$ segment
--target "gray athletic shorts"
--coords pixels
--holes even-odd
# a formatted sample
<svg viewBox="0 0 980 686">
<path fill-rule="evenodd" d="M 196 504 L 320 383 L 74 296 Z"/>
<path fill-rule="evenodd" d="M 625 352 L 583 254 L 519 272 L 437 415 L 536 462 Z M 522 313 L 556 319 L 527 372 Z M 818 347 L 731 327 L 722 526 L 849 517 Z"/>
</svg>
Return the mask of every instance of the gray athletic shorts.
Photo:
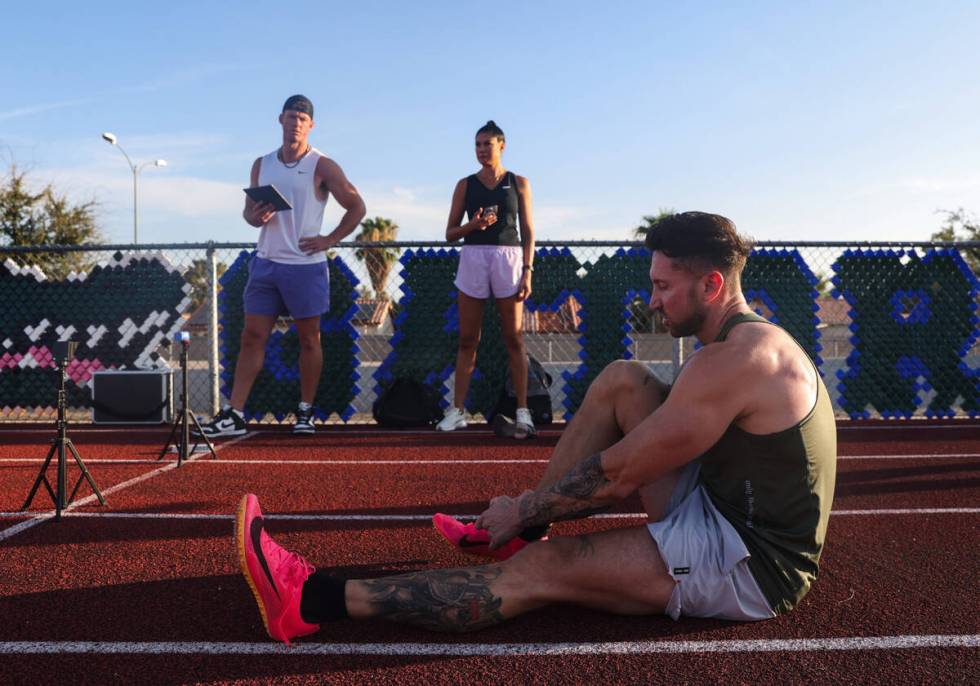
<svg viewBox="0 0 980 686">
<path fill-rule="evenodd" d="M 686 466 L 669 502 L 666 517 L 661 521 L 647 525 L 676 584 L 664 612 L 676 620 L 682 615 L 687 616 L 745 621 L 769 619 L 775 616 L 749 569 L 748 562 L 750 554 L 736 530 L 715 508 L 700 481 L 700 462 L 696 460 Z"/>
</svg>

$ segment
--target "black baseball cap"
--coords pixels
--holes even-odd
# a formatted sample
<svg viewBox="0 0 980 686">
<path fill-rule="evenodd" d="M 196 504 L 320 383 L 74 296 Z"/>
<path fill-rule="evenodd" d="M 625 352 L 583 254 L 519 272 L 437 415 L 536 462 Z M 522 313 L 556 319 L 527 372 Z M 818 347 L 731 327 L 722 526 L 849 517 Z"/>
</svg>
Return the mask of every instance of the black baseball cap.
<svg viewBox="0 0 980 686">
<path fill-rule="evenodd" d="M 312 120 L 314 111 L 313 104 L 310 99 L 305 96 L 300 94 L 296 94 L 287 98 L 282 108 L 283 113 L 287 110 L 293 110 L 307 114 Z"/>
</svg>

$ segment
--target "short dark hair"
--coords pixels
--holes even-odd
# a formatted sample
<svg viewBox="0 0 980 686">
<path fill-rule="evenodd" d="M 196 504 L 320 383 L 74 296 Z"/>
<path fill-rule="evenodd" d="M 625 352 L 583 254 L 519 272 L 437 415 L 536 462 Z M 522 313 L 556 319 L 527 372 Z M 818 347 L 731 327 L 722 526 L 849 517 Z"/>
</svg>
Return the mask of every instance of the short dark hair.
<svg viewBox="0 0 980 686">
<path fill-rule="evenodd" d="M 503 131 L 493 120 L 489 120 L 486 124 L 481 127 L 476 133 L 477 136 L 485 133 L 497 138 L 501 141 L 505 141 L 505 136 Z"/>
<path fill-rule="evenodd" d="M 740 275 L 752 248 L 752 240 L 739 234 L 733 222 L 722 215 L 691 211 L 666 216 L 655 223 L 647 232 L 645 244 L 652 251 L 658 251 L 682 264 L 687 270 L 696 271 L 707 267 L 716 269 L 729 277 Z"/>
</svg>

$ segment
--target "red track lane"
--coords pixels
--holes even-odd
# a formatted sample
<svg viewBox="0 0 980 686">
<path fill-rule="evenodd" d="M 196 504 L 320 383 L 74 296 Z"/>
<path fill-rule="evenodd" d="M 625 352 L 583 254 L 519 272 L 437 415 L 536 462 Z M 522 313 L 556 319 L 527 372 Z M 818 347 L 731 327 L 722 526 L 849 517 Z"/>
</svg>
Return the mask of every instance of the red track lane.
<svg viewBox="0 0 980 686">
<path fill-rule="evenodd" d="M 265 643 L 264 632 L 251 595 L 239 573 L 231 538 L 231 514 L 243 491 L 258 492 L 267 514 L 431 514 L 435 509 L 477 514 L 491 494 L 521 491 L 540 474 L 543 464 L 398 465 L 246 464 L 261 460 L 404 460 L 547 459 L 554 437 L 524 444 L 507 443 L 476 432 L 447 436 L 325 432 L 304 443 L 278 433 L 264 433 L 220 450 L 218 462 L 204 456 L 108 495 L 109 507 L 80 507 L 89 513 L 221 514 L 221 519 L 71 517 L 34 526 L 0 544 L 0 644 L 11 641 L 224 642 Z M 793 614 L 760 624 L 738 624 L 707 620 L 617 617 L 566 607 L 548 608 L 478 634 L 450 637 L 382 623 L 342 623 L 326 626 L 303 644 L 332 643 L 495 644 L 618 641 L 700 641 L 980 634 L 978 574 L 980 514 L 834 515 L 819 581 Z M 1 683 L 401 683 L 974 683 L 980 668 L 980 649 L 968 648 L 521 657 L 238 655 L 48 655 L 0 654 Z M 269 518 L 267 527 L 284 545 L 299 550 L 313 562 L 338 566 L 344 574 L 363 576 L 472 563 L 442 542 L 426 521 L 306 521 Z M 841 460 L 835 509 L 980 507 L 980 457 L 896 460 Z M 76 444 L 102 490 L 166 464 L 153 461 L 167 433 L 118 435 L 80 431 Z M 973 432 L 949 429 L 933 432 L 842 432 L 841 455 L 919 454 L 980 452 Z M 0 462 L 0 512 L 19 508 L 47 450 L 43 430 L 11 440 L 13 432 L 0 431 L 0 460 L 34 456 L 35 462 Z M 608 519 L 558 525 L 560 535 L 635 523 Z M 137 457 L 143 464 L 109 464 L 99 460 Z M 43 489 L 36 497 L 35 507 L 51 507 Z M 0 518 L 0 534 L 17 520 Z"/>
</svg>

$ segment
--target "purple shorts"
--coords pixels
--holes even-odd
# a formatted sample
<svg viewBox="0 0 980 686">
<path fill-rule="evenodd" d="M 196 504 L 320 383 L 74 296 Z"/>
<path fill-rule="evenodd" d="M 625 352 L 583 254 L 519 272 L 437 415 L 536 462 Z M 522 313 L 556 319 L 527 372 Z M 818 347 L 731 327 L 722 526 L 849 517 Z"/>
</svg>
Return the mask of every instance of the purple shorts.
<svg viewBox="0 0 980 686">
<path fill-rule="evenodd" d="M 329 275 L 326 262 L 293 265 L 278 263 L 255 256 L 249 263 L 249 277 L 244 293 L 244 310 L 246 314 L 277 316 L 287 313 L 295 319 L 302 319 L 320 316 L 329 310 Z"/>
<path fill-rule="evenodd" d="M 522 274 L 523 256 L 523 248 L 519 246 L 467 245 L 460 250 L 460 259 L 455 284 L 460 291 L 473 298 L 486 299 L 492 292 L 495 298 L 505 298 L 514 296 L 518 291 Z"/>
</svg>

